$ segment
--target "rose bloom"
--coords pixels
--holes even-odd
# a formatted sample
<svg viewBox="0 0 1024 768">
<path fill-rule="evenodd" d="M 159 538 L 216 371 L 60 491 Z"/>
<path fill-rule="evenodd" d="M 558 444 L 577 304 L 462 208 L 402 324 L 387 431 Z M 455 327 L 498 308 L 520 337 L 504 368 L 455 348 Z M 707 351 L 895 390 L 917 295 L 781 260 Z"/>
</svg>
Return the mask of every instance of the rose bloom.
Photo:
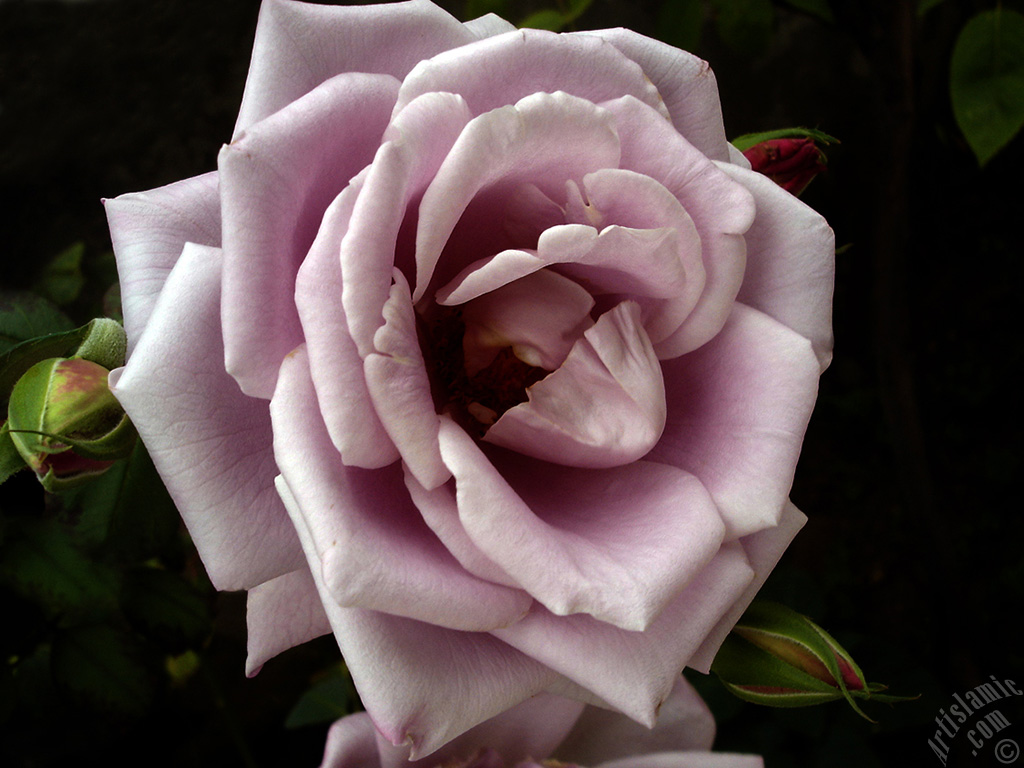
<svg viewBox="0 0 1024 768">
<path fill-rule="evenodd" d="M 334 7 L 265 0 L 235 135 L 219 154 L 217 172 L 105 202 L 121 279 L 129 358 L 110 383 L 141 434 L 218 589 L 248 590 L 249 674 L 289 647 L 333 630 L 367 710 L 382 735 L 420 758 L 475 725 L 543 691 L 612 709 L 650 727 L 684 665 L 706 671 L 719 645 L 805 519 L 787 499 L 804 433 L 830 351 L 834 235 L 821 217 L 750 166 L 726 141 L 715 80 L 707 64 L 691 55 L 623 29 L 567 34 L 518 29 L 491 15 L 463 25 L 426 0 L 376 6 Z"/>
<path fill-rule="evenodd" d="M 609 711 L 550 694 L 540 694 L 475 727 L 430 756 L 409 764 L 409 746 L 394 746 L 381 737 L 365 712 L 337 720 L 329 732 L 322 768 L 516 768 L 576 768 L 583 765 L 593 768 L 764 768 L 760 756 L 709 752 L 716 732 L 713 717 L 704 703 L 684 678 L 680 678 L 662 707 L 657 725 L 650 730 Z"/>
</svg>

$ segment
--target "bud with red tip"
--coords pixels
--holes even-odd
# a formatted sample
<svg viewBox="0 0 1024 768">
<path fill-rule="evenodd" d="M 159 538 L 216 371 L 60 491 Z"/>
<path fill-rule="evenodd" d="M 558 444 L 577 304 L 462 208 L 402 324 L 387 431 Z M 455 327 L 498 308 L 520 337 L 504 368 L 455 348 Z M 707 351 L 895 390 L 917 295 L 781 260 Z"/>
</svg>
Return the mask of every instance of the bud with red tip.
<svg viewBox="0 0 1024 768">
<path fill-rule="evenodd" d="M 749 160 L 753 169 L 762 173 L 793 194 L 799 196 L 815 177 L 826 169 L 826 157 L 813 138 L 809 137 L 779 138 L 763 141 L 752 146 L 742 153 Z"/>
</svg>

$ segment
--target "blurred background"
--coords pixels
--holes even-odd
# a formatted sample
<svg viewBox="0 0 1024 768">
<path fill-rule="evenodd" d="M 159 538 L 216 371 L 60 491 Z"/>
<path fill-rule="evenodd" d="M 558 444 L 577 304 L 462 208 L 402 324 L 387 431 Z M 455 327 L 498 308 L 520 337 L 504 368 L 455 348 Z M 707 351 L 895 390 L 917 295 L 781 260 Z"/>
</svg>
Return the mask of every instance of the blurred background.
<svg viewBox="0 0 1024 768">
<path fill-rule="evenodd" d="M 835 358 L 823 381 L 791 497 L 811 518 L 762 593 L 809 615 L 844 644 L 871 679 L 921 699 L 892 707 L 867 703 L 868 723 L 839 702 L 809 709 L 769 710 L 732 699 L 713 678 L 692 677 L 719 718 L 718 748 L 764 754 L 768 768 L 805 768 L 940 765 L 928 745 L 939 710 L 992 675 L 1024 685 L 1020 616 L 1024 600 L 1024 511 L 1020 494 L 1022 345 L 1019 335 L 1024 255 L 1019 234 L 1024 143 L 1018 136 L 981 164 L 955 118 L 950 96 L 952 55 L 965 25 L 980 12 L 1024 10 L 1019 2 L 987 0 L 565 0 L 461 0 L 440 3 L 462 20 L 493 10 L 510 20 L 580 30 L 622 25 L 693 51 L 710 62 L 717 75 L 728 136 L 791 126 L 817 127 L 841 141 L 826 148 L 830 167 L 802 195 L 836 230 Z M 244 595 L 212 593 L 166 498 L 153 498 L 152 471 L 142 456 L 100 491 L 118 499 L 101 512 L 85 490 L 59 504 L 44 495 L 31 473 L 14 476 L 0 491 L 0 765 L 64 766 L 87 756 L 107 765 L 301 766 L 318 764 L 328 719 L 354 705 L 330 637 L 287 652 L 252 679 L 244 678 Z M 100 199 L 160 185 L 215 168 L 218 147 L 230 137 L 247 69 L 259 0 L 0 0 L 0 283 L 4 291 L 31 291 L 57 305 L 74 327 L 117 307 L 113 258 Z M 1024 109 L 1024 72 L 999 71 L 1008 115 Z M 998 766 L 989 750 L 977 752 L 961 736 L 946 765 Z M 998 705 L 1012 725 L 999 735 L 1024 742 L 1024 699 Z"/>
</svg>

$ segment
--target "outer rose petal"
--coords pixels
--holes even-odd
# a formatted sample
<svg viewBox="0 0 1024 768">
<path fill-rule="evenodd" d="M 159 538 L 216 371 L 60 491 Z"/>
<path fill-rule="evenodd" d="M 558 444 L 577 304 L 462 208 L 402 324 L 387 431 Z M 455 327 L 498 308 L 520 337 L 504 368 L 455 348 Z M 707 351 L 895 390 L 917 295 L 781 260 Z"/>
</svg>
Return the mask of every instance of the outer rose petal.
<svg viewBox="0 0 1024 768">
<path fill-rule="evenodd" d="M 630 757 L 599 764 L 593 768 L 764 768 L 764 762 L 760 756 L 754 755 L 702 752 L 671 752 L 637 757 Z"/>
<path fill-rule="evenodd" d="M 513 623 L 527 611 L 532 601 L 524 592 L 483 581 L 466 572 L 431 533 L 407 494 L 399 464 L 375 471 L 344 466 L 330 443 L 317 407 L 304 349 L 299 348 L 285 361 L 271 408 L 276 459 L 296 505 L 289 509 L 296 526 L 305 526 L 316 557 L 311 567 L 319 568 L 323 586 L 337 605 L 384 611 L 459 630 L 483 631 Z"/>
<path fill-rule="evenodd" d="M 251 588 L 247 594 L 248 655 L 246 662 L 246 674 L 250 677 L 255 676 L 267 660 L 288 649 L 331 632 L 331 628 L 309 569 L 303 565 L 300 569 L 275 578 Z"/>
<path fill-rule="evenodd" d="M 222 207 L 224 256 L 223 317 L 226 367 L 249 396 L 270 398 L 281 358 L 304 339 L 294 301 L 295 274 L 316 237 L 324 212 L 342 189 L 373 157 L 385 128 L 399 83 L 388 75 L 345 74 L 332 79 L 265 120 L 253 126 L 220 151 L 219 160 Z"/>
<path fill-rule="evenodd" d="M 685 750 L 710 750 L 715 736 L 715 723 L 712 713 L 690 684 L 681 675 L 676 681 L 674 688 L 659 710 L 657 723 L 651 730 L 613 712 L 593 707 L 587 708 L 572 730 L 552 756 L 560 760 L 581 765 L 594 766 L 609 760 L 658 752 Z"/>
<path fill-rule="evenodd" d="M 118 269 L 124 320 L 130 354 L 145 328 L 163 285 L 187 242 L 217 247 L 221 244 L 218 174 L 213 172 L 149 191 L 123 195 L 104 202 Z"/>
<path fill-rule="evenodd" d="M 810 340 L 823 370 L 831 359 L 833 341 L 831 321 L 835 266 L 834 251 L 834 233 L 822 216 L 763 175 L 727 164 L 719 164 L 720 168 L 754 194 L 758 213 L 747 235 L 748 247 L 747 267 L 738 300 L 766 313 Z"/>
<path fill-rule="evenodd" d="M 335 721 L 328 732 L 324 756 L 320 768 L 382 768 L 378 749 L 377 732 L 369 715 L 363 711 Z"/>
<path fill-rule="evenodd" d="M 776 524 L 790 490 L 805 431 L 817 394 L 819 367 L 807 340 L 758 311 L 736 304 L 725 327 L 712 341 L 688 355 L 663 362 L 668 406 L 668 418 L 663 436 L 647 458 L 680 467 L 698 476 L 714 498 L 727 525 L 727 538 L 736 538 Z"/>
<path fill-rule="evenodd" d="M 246 128 L 285 107 L 333 76 L 348 72 L 383 73 L 401 79 L 420 61 L 442 51 L 469 43 L 479 36 L 480 27 L 467 28 L 433 3 L 422 0 L 370 6 L 328 6 L 279 0 L 265 0 L 261 8 L 249 73 L 235 130 L 235 139 Z"/>
<path fill-rule="evenodd" d="M 337 606 L 319 574 L 317 551 L 286 482 L 279 477 L 278 490 L 292 514 L 315 581 L 335 635 L 362 700 L 380 733 L 394 744 L 409 744 L 413 759 L 426 755 L 470 728 L 558 682 L 559 674 L 487 634 L 461 632 L 378 612 Z"/>
<path fill-rule="evenodd" d="M 133 421 L 190 532 L 213 584 L 220 590 L 245 589 L 292 570 L 302 563 L 296 536 L 272 485 L 277 470 L 272 453 L 272 435 L 267 403 L 244 396 L 223 368 L 219 318 L 221 257 L 218 249 L 188 244 L 168 278 L 145 331 L 125 368 L 112 374 L 112 390 Z"/>
</svg>

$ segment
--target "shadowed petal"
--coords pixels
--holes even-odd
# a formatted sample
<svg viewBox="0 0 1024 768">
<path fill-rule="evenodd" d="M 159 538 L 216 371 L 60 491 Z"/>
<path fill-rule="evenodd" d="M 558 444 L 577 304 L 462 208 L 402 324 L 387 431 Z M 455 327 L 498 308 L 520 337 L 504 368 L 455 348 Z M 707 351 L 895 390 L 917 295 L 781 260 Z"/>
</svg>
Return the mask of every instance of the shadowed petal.
<svg viewBox="0 0 1024 768">
<path fill-rule="evenodd" d="M 247 394 L 268 398 L 272 395 L 280 359 L 304 339 L 294 301 L 295 275 L 317 234 L 325 211 L 341 190 L 374 156 L 389 118 L 398 83 L 388 75 L 345 74 L 328 81 L 265 120 L 253 126 L 220 151 L 219 161 L 223 224 L 224 263 L 223 318 L 227 368 Z"/>
<path fill-rule="evenodd" d="M 331 628 L 309 569 L 303 564 L 299 569 L 255 586 L 248 591 L 246 615 L 248 633 L 246 675 L 253 678 L 265 662 L 284 651 L 331 632 Z"/>
<path fill-rule="evenodd" d="M 213 172 L 148 191 L 123 195 L 117 198 L 103 201 L 117 263 L 124 321 L 130 354 L 145 328 L 163 285 L 187 242 L 216 247 L 221 245 L 220 206 L 217 172 Z"/>
<path fill-rule="evenodd" d="M 313 567 L 320 569 L 324 587 L 338 606 L 356 606 L 397 614 L 461 630 L 483 631 L 512 623 L 525 613 L 532 601 L 525 593 L 475 578 L 459 565 L 424 523 L 405 489 L 400 464 L 372 471 L 344 466 L 329 441 L 318 410 L 303 349 L 298 349 L 285 360 L 271 409 L 274 427 L 276 460 L 297 507 L 288 510 L 304 524 L 316 557 Z"/>
<path fill-rule="evenodd" d="M 381 768 L 380 754 L 378 748 L 378 734 L 369 715 L 365 712 L 359 712 L 340 719 L 334 722 L 328 732 L 321 768 Z"/>
<path fill-rule="evenodd" d="M 148 325 L 124 369 L 112 375 L 112 390 L 133 421 L 190 532 L 214 586 L 221 590 L 245 589 L 297 568 L 302 561 L 297 539 L 272 485 L 277 469 L 274 463 L 270 417 L 266 402 L 245 396 L 224 369 L 219 317 L 221 256 L 218 249 L 188 244 L 168 278 Z"/>
</svg>

